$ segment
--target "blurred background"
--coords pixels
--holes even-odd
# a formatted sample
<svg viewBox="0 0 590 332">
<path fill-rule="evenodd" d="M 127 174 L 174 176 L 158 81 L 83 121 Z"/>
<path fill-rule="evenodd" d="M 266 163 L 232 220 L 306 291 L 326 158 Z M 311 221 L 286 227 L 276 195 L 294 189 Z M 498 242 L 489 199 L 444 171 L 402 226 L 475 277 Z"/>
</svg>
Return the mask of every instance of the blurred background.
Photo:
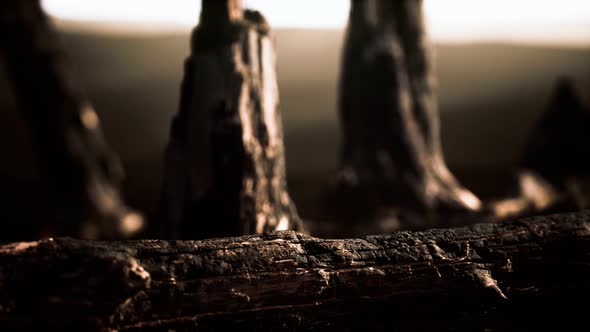
<svg viewBox="0 0 590 332">
<path fill-rule="evenodd" d="M 482 196 L 498 194 L 520 160 L 522 148 L 535 122 L 545 109 L 557 78 L 563 75 L 573 78 L 585 103 L 590 105 L 590 2 L 586 0 L 547 1 L 543 0 L 495 1 L 451 0 L 442 1 L 426 0 L 428 19 L 436 51 L 444 151 L 451 168 L 466 185 Z M 99 1 L 45 0 L 44 6 L 56 24 L 82 84 L 99 113 L 107 139 L 123 160 L 127 174 L 125 194 L 131 204 L 152 215 L 157 207 L 160 191 L 163 151 L 168 138 L 170 121 L 177 109 L 184 60 L 188 54 L 190 31 L 197 22 L 199 8 L 197 0 L 103 0 Z M 336 102 L 340 56 L 348 11 L 348 0 L 299 0 L 295 1 L 249 0 L 246 4 L 266 15 L 274 29 L 277 43 L 279 77 L 289 180 L 291 193 L 303 217 L 313 219 L 323 191 L 337 168 L 339 151 L 339 125 Z M 8 220 L 3 220 L 3 224 L 33 225 L 45 216 L 44 198 L 47 194 L 39 179 L 29 144 L 27 126 L 16 111 L 0 60 L 0 149 L 3 155 L 0 170 L 0 194 Z"/>
</svg>

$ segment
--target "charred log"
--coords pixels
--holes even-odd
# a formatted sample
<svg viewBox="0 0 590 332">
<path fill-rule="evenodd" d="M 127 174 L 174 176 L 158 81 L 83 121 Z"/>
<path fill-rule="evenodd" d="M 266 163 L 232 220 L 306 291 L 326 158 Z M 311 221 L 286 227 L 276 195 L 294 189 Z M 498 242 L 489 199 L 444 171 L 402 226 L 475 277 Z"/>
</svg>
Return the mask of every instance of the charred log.
<svg viewBox="0 0 590 332">
<path fill-rule="evenodd" d="M 38 158 L 41 171 L 57 198 L 53 203 L 60 207 L 57 212 L 59 216 L 58 234 L 96 238 L 117 238 L 130 235 L 139 230 L 143 222 L 141 217 L 127 208 L 122 199 L 119 188 L 123 175 L 122 167 L 117 156 L 110 148 L 102 135 L 99 117 L 75 80 L 72 69 L 48 18 L 43 12 L 39 0 L 7 0 L 0 3 L 0 50 L 18 107 L 30 125 L 34 150 Z M 88 221 L 80 224 L 80 220 Z"/>
<path fill-rule="evenodd" d="M 0 325 L 4 331 L 16 326 L 20 329 L 62 329 L 66 328 L 168 331 L 214 330 L 243 328 L 261 330 L 307 330 L 315 328 L 331 330 L 428 329 L 444 330 L 454 328 L 483 329 L 494 328 L 512 329 L 542 327 L 557 321 L 562 328 L 583 320 L 585 307 L 575 305 L 588 297 L 590 289 L 590 214 L 586 212 L 533 218 L 495 224 L 483 224 L 457 229 L 399 233 L 343 240 L 321 240 L 290 231 L 202 241 L 181 241 L 91 242 L 69 239 L 53 239 L 30 243 L 19 243 L 0 247 Z"/>
<path fill-rule="evenodd" d="M 173 121 L 170 140 L 166 154 L 166 169 L 162 199 L 165 236 L 173 238 L 201 238 L 249 234 L 273 230 L 303 230 L 303 225 L 287 192 L 282 125 L 280 116 L 273 36 L 264 17 L 257 12 L 244 10 L 240 0 L 204 0 L 200 25 L 193 32 L 191 54 L 186 62 L 180 109 Z"/>
</svg>

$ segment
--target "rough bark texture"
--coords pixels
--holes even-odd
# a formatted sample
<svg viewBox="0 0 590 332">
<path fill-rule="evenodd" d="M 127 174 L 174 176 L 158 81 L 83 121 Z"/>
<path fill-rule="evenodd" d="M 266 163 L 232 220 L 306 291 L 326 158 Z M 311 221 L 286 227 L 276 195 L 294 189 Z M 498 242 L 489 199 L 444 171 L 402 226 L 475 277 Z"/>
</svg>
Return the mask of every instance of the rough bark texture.
<svg viewBox="0 0 590 332">
<path fill-rule="evenodd" d="M 434 87 L 431 50 L 427 40 L 421 0 L 394 1 L 390 0 L 353 0 L 343 58 L 339 106 L 343 129 L 342 168 L 339 178 L 340 184 L 354 192 L 360 192 L 360 201 L 364 196 L 369 204 L 379 200 L 381 205 L 397 204 L 415 211 L 477 211 L 481 206 L 479 199 L 460 185 L 448 169 L 444 160 L 441 144 L 439 117 Z M 366 209 L 375 210 L 374 206 Z"/>
<path fill-rule="evenodd" d="M 200 24 L 193 33 L 191 54 L 186 62 L 180 109 L 173 121 L 170 141 L 166 154 L 166 168 L 163 196 L 163 211 L 167 229 L 165 236 L 173 238 L 201 238 L 249 234 L 273 230 L 304 230 L 287 190 L 282 126 L 280 114 L 273 36 L 265 19 L 257 12 L 242 10 L 241 1 L 204 1 Z"/>
<path fill-rule="evenodd" d="M 106 143 L 101 132 L 99 118 L 75 81 L 74 76 L 56 35 L 41 7 L 39 0 L 5 0 L 0 3 L 0 49 L 18 106 L 31 128 L 33 145 L 46 180 L 58 196 L 54 203 L 61 207 L 59 220 L 63 223 L 58 227 L 59 233 L 78 236 L 111 238 L 129 235 L 140 228 L 142 221 L 140 216 L 129 211 L 120 196 L 119 187 L 123 174 L 119 160 Z M 80 226 L 79 220 L 91 221 Z"/>
<path fill-rule="evenodd" d="M 3 330 L 18 329 L 64 328 L 168 331 L 217 330 L 245 328 L 249 330 L 370 330 L 437 329 L 463 328 L 483 330 L 487 328 L 516 329 L 542 327 L 557 321 L 563 329 L 585 319 L 583 303 L 590 293 L 590 212 L 540 217 L 496 224 L 484 224 L 463 228 L 422 232 L 406 232 L 343 240 L 321 240 L 289 231 L 239 237 L 197 241 L 90 242 L 70 239 L 53 239 L 30 243 L 19 243 L 0 247 L 0 324 Z"/>
</svg>

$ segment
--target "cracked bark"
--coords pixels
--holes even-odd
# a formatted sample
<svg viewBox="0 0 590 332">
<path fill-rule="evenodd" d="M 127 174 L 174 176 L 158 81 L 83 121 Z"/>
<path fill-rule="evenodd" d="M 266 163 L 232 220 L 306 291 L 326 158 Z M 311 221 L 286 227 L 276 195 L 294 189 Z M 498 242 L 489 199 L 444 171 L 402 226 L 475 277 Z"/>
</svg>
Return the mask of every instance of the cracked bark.
<svg viewBox="0 0 590 332">
<path fill-rule="evenodd" d="M 441 144 L 439 118 L 432 65 L 432 51 L 427 39 L 421 0 L 394 1 L 390 0 L 353 0 L 343 57 L 339 106 L 343 130 L 342 164 L 338 183 L 353 194 L 353 200 L 366 201 L 370 206 L 366 210 L 375 211 L 374 202 L 382 206 L 398 205 L 403 208 L 428 214 L 432 211 L 469 213 L 480 209 L 481 203 L 475 195 L 461 186 L 449 170 L 444 160 Z"/>
<path fill-rule="evenodd" d="M 110 148 L 103 137 L 98 116 L 75 80 L 72 69 L 61 46 L 57 35 L 43 11 L 39 0 L 5 0 L 0 3 L 0 50 L 19 110 L 30 125 L 34 152 L 38 158 L 41 171 L 52 190 L 59 196 L 53 203 L 60 207 L 57 217 L 61 223 L 58 227 L 58 234 L 97 238 L 118 238 L 128 236 L 141 229 L 142 218 L 127 207 L 122 200 L 119 189 L 123 171 L 118 157 Z"/>
<path fill-rule="evenodd" d="M 421 232 L 406 232 L 342 240 L 322 240 L 290 231 L 199 241 L 168 241 L 153 240 L 104 243 L 67 239 L 53 239 L 30 243 L 17 243 L 0 247 L 0 326 L 5 329 L 64 328 L 164 331 L 216 330 L 241 328 L 263 330 L 350 330 L 409 329 L 492 328 L 513 329 L 551 326 L 556 320 L 562 328 L 583 320 L 585 307 L 576 305 L 590 294 L 590 254 L 590 212 L 539 217 L 495 224 L 483 224 L 462 228 Z"/>
<path fill-rule="evenodd" d="M 166 154 L 166 168 L 162 199 L 165 238 L 202 238 L 248 234 L 273 230 L 291 230 L 303 231 L 303 225 L 287 191 L 282 127 L 280 113 L 273 37 L 268 24 L 260 13 L 243 9 L 241 0 L 204 0 L 200 25 L 193 31 L 191 56 L 186 60 L 179 114 L 173 120 L 170 141 Z M 214 225 L 208 222 L 216 219 Z"/>
</svg>

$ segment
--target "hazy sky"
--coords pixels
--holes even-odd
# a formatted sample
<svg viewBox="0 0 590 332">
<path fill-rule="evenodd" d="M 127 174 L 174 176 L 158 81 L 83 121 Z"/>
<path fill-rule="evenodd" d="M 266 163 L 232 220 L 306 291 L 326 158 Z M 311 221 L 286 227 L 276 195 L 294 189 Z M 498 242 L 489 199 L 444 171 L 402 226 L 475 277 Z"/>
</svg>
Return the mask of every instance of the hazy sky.
<svg viewBox="0 0 590 332">
<path fill-rule="evenodd" d="M 478 40 L 495 40 L 562 43 L 590 45 L 590 0 L 425 0 L 426 8 L 432 34 L 435 39 L 449 41 Z M 130 23 L 135 25 L 134 29 L 149 28 L 152 32 L 155 28 L 187 27 L 195 24 L 198 14 L 200 0 L 43 0 L 44 5 L 50 14 L 62 19 L 101 22 Z M 332 28 L 345 27 L 349 6 L 349 0 L 246 0 L 248 7 L 260 10 L 269 20 L 274 27 Z"/>
</svg>

